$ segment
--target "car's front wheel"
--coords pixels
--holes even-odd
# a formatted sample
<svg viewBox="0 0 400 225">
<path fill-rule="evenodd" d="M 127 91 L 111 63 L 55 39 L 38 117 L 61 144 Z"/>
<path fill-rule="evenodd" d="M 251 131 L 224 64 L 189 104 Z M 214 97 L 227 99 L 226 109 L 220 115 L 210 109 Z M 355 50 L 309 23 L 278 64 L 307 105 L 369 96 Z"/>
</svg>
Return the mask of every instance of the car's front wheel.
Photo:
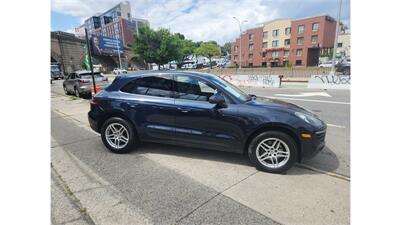
<svg viewBox="0 0 400 225">
<path fill-rule="evenodd" d="M 63 86 L 64 91 L 65 95 L 69 95 L 69 93 L 66 87 L 67 86 Z"/>
<path fill-rule="evenodd" d="M 272 173 L 282 173 L 287 171 L 293 166 L 297 159 L 297 148 L 295 143 L 293 139 L 288 135 L 282 132 L 276 131 L 268 131 L 258 134 L 250 143 L 248 151 L 250 159 L 256 166 L 260 170 Z"/>
<path fill-rule="evenodd" d="M 117 117 L 113 117 L 104 122 L 101 129 L 101 134 L 102 140 L 104 144 L 111 152 L 118 153 L 126 153 L 131 151 L 135 146 L 136 148 L 137 140 L 134 130 L 131 124 L 127 121 L 121 118 Z"/>
</svg>

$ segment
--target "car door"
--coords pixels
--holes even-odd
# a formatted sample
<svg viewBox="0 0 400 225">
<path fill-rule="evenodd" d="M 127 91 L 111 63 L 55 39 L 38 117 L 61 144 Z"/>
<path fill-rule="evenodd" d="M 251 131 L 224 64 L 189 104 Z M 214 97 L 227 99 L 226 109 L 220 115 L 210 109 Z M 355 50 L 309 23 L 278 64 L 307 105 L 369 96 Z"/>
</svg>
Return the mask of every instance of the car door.
<svg viewBox="0 0 400 225">
<path fill-rule="evenodd" d="M 73 87 L 74 83 L 76 74 L 75 73 L 71 73 L 68 77 L 68 80 L 66 82 L 66 87 L 69 92 L 75 91 L 74 90 L 74 85 Z"/>
<path fill-rule="evenodd" d="M 174 104 L 173 91 L 173 75 L 162 74 L 164 75 L 155 75 L 136 78 L 131 81 L 125 86 L 121 90 L 120 96 L 122 101 L 121 105 L 127 113 L 131 120 L 135 122 L 139 134 L 142 140 L 149 140 L 155 142 L 174 143 L 174 138 L 175 126 L 174 121 L 176 112 L 176 108 Z"/>
<path fill-rule="evenodd" d="M 241 151 L 243 133 L 240 124 L 240 118 L 236 116 L 237 109 L 235 104 L 230 104 L 229 99 L 225 97 L 227 103 L 225 107 L 220 107 L 208 102 L 209 97 L 219 90 L 212 84 L 204 79 L 195 76 L 187 75 L 175 75 L 176 96 L 175 103 L 177 110 L 177 114 L 175 120 L 177 142 L 201 148 L 218 149 L 218 150 L 238 152 Z"/>
</svg>

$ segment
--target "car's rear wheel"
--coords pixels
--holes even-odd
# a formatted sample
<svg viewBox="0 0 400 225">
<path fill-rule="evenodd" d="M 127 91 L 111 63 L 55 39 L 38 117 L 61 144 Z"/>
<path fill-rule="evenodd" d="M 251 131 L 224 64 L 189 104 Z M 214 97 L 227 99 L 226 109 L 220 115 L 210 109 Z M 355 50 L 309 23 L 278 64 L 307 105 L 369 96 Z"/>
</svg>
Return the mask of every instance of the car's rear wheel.
<svg viewBox="0 0 400 225">
<path fill-rule="evenodd" d="M 66 95 L 69 95 L 69 93 L 66 87 L 67 86 L 63 86 L 64 92 Z"/>
<path fill-rule="evenodd" d="M 248 151 L 250 160 L 255 164 L 258 169 L 264 171 L 272 173 L 281 173 L 285 172 L 293 166 L 296 161 L 297 157 L 297 148 L 295 143 L 293 139 L 288 135 L 282 132 L 276 131 L 268 131 L 258 134 L 250 143 Z"/>
<path fill-rule="evenodd" d="M 77 88 L 75 86 L 74 90 L 75 96 L 79 98 L 80 96 L 81 98 L 81 96 Z"/>
<path fill-rule="evenodd" d="M 131 124 L 127 121 L 121 118 L 117 117 L 113 117 L 104 122 L 101 129 L 101 134 L 102 140 L 104 144 L 111 152 L 118 153 L 126 153 L 131 151 L 137 144 L 137 139 L 133 128 Z"/>
</svg>

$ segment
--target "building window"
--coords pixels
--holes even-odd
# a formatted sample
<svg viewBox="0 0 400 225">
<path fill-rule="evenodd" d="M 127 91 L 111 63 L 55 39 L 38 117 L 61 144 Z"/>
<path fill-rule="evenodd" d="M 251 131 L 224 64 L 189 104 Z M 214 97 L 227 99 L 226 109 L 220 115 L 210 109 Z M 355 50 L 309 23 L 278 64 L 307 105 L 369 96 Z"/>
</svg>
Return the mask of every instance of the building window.
<svg viewBox="0 0 400 225">
<path fill-rule="evenodd" d="M 289 56 L 290 52 L 289 50 L 285 50 L 284 52 L 284 56 Z"/>
<path fill-rule="evenodd" d="M 342 47 L 343 45 L 343 43 L 337 43 L 337 47 Z"/>
<path fill-rule="evenodd" d="M 285 28 L 285 33 L 286 35 L 290 35 L 291 33 L 291 28 L 289 27 L 287 28 Z"/>
<path fill-rule="evenodd" d="M 264 53 L 263 51 L 262 56 L 264 59 L 267 55 L 267 53 L 265 52 Z"/>
<path fill-rule="evenodd" d="M 268 32 L 263 32 L 263 38 L 267 38 L 268 36 Z"/>
<path fill-rule="evenodd" d="M 298 37 L 297 40 L 297 45 L 303 45 L 304 41 L 304 38 L 302 37 Z"/>
<path fill-rule="evenodd" d="M 254 37 L 254 34 L 249 34 L 249 40 L 252 41 L 253 41 Z"/>
<path fill-rule="evenodd" d="M 278 51 L 272 51 L 271 54 L 272 57 L 278 57 Z"/>
<path fill-rule="evenodd" d="M 303 49 L 297 49 L 296 52 L 296 56 L 301 56 L 303 51 Z"/>
<path fill-rule="evenodd" d="M 253 54 L 249 54 L 248 56 L 249 60 L 253 60 Z"/>
<path fill-rule="evenodd" d="M 235 62 L 238 58 L 238 56 L 236 54 L 234 57 Z"/>
<path fill-rule="evenodd" d="M 272 47 L 277 47 L 278 45 L 278 40 L 274 40 L 276 41 L 272 41 Z"/>
<path fill-rule="evenodd" d="M 290 39 L 285 39 L 284 41 L 284 45 L 287 46 L 291 45 L 290 44 Z"/>
<path fill-rule="evenodd" d="M 234 46 L 234 52 L 237 53 L 238 51 L 238 46 Z"/>
<path fill-rule="evenodd" d="M 302 65 L 302 60 L 296 60 L 295 63 L 297 65 Z"/>
<path fill-rule="evenodd" d="M 279 30 L 277 29 L 278 30 L 273 30 L 272 35 L 273 37 L 277 37 L 279 34 Z"/>
<path fill-rule="evenodd" d="M 263 42 L 263 48 L 268 48 L 268 42 Z"/>
<path fill-rule="evenodd" d="M 319 28 L 319 23 L 313 23 L 312 25 L 312 29 L 313 31 L 317 31 Z"/>
<path fill-rule="evenodd" d="M 316 35 L 312 35 L 311 38 L 311 43 L 316 44 L 318 41 L 318 36 Z"/>
<path fill-rule="evenodd" d="M 252 45 L 254 44 L 250 44 L 249 47 L 249 51 L 253 51 L 254 46 Z"/>
<path fill-rule="evenodd" d="M 305 29 L 304 25 L 299 25 L 298 28 L 298 33 L 303 33 L 304 31 L 304 27 Z"/>
</svg>

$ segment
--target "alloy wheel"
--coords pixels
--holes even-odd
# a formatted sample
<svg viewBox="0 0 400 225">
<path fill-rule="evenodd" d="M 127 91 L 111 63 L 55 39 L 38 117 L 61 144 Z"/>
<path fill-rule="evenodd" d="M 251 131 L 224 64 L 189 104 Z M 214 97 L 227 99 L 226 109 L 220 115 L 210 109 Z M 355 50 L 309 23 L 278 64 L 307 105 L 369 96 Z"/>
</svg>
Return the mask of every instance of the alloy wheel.
<svg viewBox="0 0 400 225">
<path fill-rule="evenodd" d="M 258 145 L 256 149 L 256 156 L 258 161 L 265 166 L 269 168 L 278 168 L 283 166 L 289 161 L 290 155 L 290 150 L 288 146 L 285 142 L 278 138 L 269 138 L 262 140 Z"/>
<path fill-rule="evenodd" d="M 80 93 L 79 93 L 78 89 L 75 88 L 75 95 L 76 97 L 80 97 Z"/>
<path fill-rule="evenodd" d="M 129 140 L 129 134 L 127 128 L 123 125 L 119 123 L 112 123 L 107 126 L 105 133 L 105 137 L 108 144 L 112 147 L 116 149 L 121 149 L 125 147 L 128 144 Z"/>
</svg>

